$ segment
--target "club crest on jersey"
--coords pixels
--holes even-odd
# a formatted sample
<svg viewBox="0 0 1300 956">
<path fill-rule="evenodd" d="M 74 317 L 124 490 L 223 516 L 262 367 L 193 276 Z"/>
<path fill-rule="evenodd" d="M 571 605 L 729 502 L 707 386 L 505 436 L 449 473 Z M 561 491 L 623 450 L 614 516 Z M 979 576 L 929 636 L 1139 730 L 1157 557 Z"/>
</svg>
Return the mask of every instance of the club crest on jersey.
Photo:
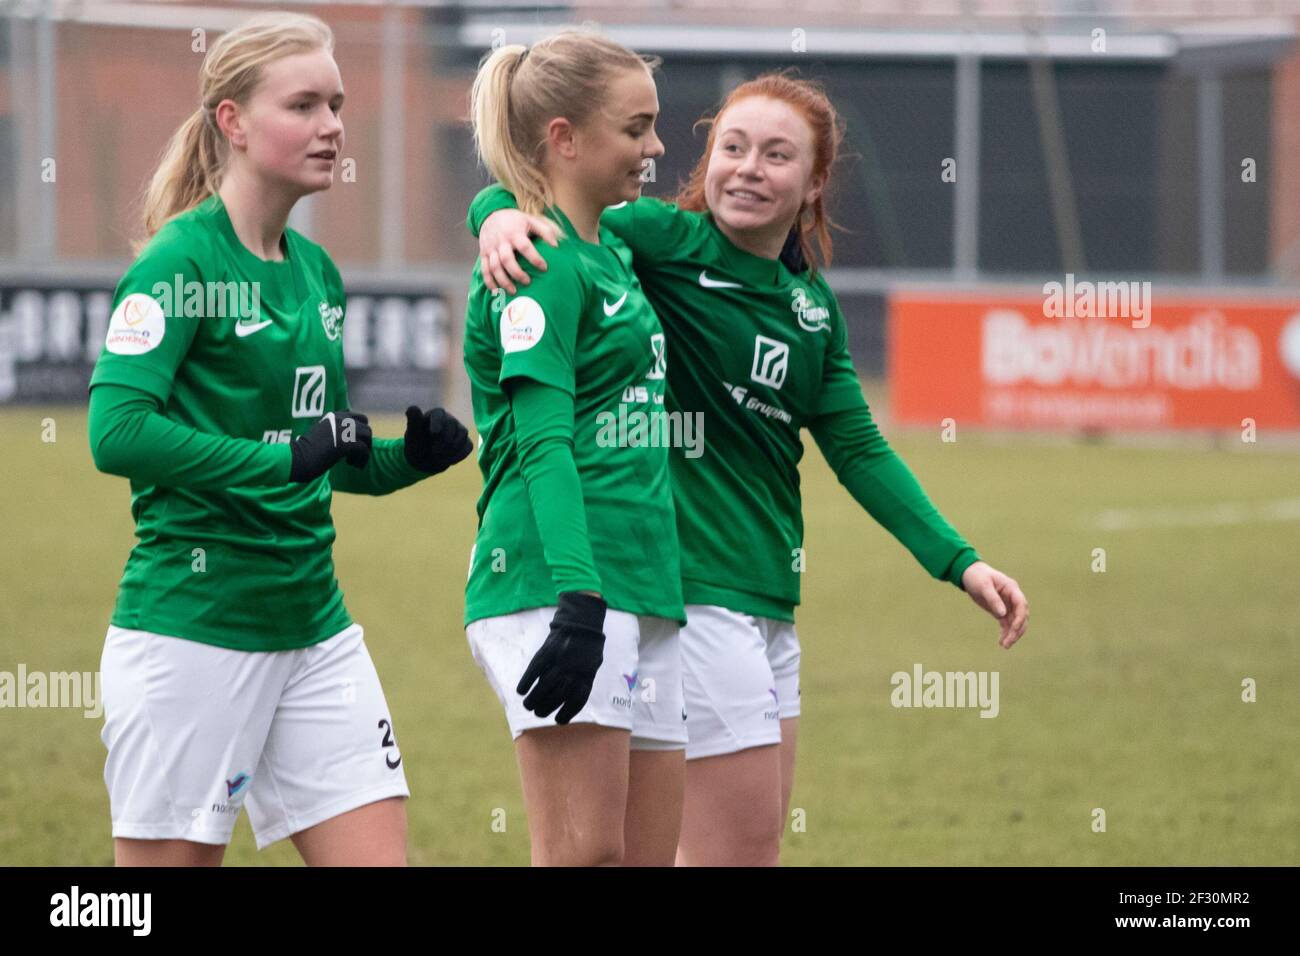
<svg viewBox="0 0 1300 956">
<path fill-rule="evenodd" d="M 340 337 L 344 311 L 342 306 L 331 306 L 323 300 L 319 305 L 319 312 L 322 324 L 327 337 L 331 342 L 336 340 Z"/>
<path fill-rule="evenodd" d="M 775 389 L 781 389 L 787 373 L 789 356 L 789 344 L 760 335 L 755 336 L 755 349 L 751 377 L 753 381 L 770 386 Z"/>
<path fill-rule="evenodd" d="M 791 290 L 792 302 L 792 310 L 796 315 L 799 326 L 807 332 L 816 332 L 829 328 L 830 312 L 828 308 L 814 305 L 809 299 L 805 290 L 801 286 Z"/>
<path fill-rule="evenodd" d="M 503 351 L 509 353 L 530 349 L 540 341 L 545 331 L 545 316 L 541 304 L 528 296 L 519 296 L 506 305 L 501 313 L 500 324 L 500 333 Z"/>
</svg>

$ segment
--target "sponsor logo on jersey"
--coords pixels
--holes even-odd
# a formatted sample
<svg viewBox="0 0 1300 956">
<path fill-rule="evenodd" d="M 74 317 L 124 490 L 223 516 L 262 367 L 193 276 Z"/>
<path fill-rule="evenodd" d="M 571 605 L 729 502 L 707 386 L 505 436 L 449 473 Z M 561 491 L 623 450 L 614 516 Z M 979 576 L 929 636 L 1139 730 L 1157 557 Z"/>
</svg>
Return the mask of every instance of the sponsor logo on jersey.
<svg viewBox="0 0 1300 956">
<path fill-rule="evenodd" d="M 636 684 L 638 671 L 634 671 L 631 675 L 624 673 L 621 675 L 626 683 L 629 691 L 633 690 Z"/>
<path fill-rule="evenodd" d="M 707 270 L 702 270 L 699 276 L 699 284 L 705 288 L 743 288 L 742 284 L 712 279 L 707 276 Z"/>
<path fill-rule="evenodd" d="M 830 312 L 828 308 L 814 305 L 809 299 L 805 290 L 801 287 L 792 290 L 792 309 L 796 315 L 799 326 L 807 332 L 816 332 L 829 328 Z"/>
<path fill-rule="evenodd" d="M 751 379 L 760 384 L 768 385 L 775 389 L 781 389 L 787 373 L 789 356 L 789 344 L 760 335 L 756 335 Z"/>
<path fill-rule="evenodd" d="M 501 312 L 500 330 L 503 352 L 510 353 L 530 349 L 540 341 L 545 331 L 545 316 L 541 304 L 527 296 L 519 296 L 511 301 Z"/>
<path fill-rule="evenodd" d="M 291 409 L 291 416 L 295 418 L 321 418 L 324 414 L 326 387 L 326 371 L 323 365 L 299 367 L 295 370 L 295 377 Z"/>
<path fill-rule="evenodd" d="M 242 790 L 251 781 L 251 775 L 246 772 L 239 772 L 232 777 L 225 780 L 228 798 L 233 797 Z"/>
<path fill-rule="evenodd" d="M 132 293 L 124 298 L 111 315 L 106 337 L 106 347 L 109 352 L 121 355 L 139 355 L 151 351 L 161 343 L 165 334 L 165 314 L 160 304 L 152 297 L 143 293 Z"/>
<path fill-rule="evenodd" d="M 657 380 L 665 378 L 667 365 L 665 338 L 664 333 L 653 333 L 650 338 L 651 349 L 654 356 L 654 364 L 652 370 L 646 374 L 646 379 Z"/>
<path fill-rule="evenodd" d="M 622 296 L 615 301 L 612 305 L 606 301 L 602 301 L 604 312 L 607 317 L 611 317 L 617 313 L 625 302 L 628 294 L 626 289 Z"/>
<path fill-rule="evenodd" d="M 327 337 L 331 341 L 337 340 L 341 334 L 343 321 L 344 310 L 342 306 L 330 306 L 328 302 L 320 301 L 318 308 L 322 324 Z"/>
<path fill-rule="evenodd" d="M 765 417 L 774 418 L 787 424 L 792 423 L 792 417 L 789 412 L 776 406 L 763 402 L 756 397 L 747 397 L 748 389 L 743 386 L 735 386 L 726 382 L 721 382 L 724 387 L 741 407 L 748 410 L 757 412 Z"/>
</svg>

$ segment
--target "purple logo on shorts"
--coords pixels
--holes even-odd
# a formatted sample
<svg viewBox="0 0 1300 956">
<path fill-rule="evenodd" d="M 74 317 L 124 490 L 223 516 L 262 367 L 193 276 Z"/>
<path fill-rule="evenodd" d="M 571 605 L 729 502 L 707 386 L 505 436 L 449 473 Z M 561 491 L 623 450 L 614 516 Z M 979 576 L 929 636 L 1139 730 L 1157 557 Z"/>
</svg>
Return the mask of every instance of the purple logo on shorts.
<svg viewBox="0 0 1300 956">
<path fill-rule="evenodd" d="M 228 793 L 228 798 L 232 797 L 243 789 L 247 784 L 251 778 L 249 774 L 245 772 L 240 772 L 232 778 L 225 781 Z"/>
<path fill-rule="evenodd" d="M 635 671 L 630 675 L 623 673 L 622 676 L 626 683 L 629 691 L 633 690 L 636 684 L 638 671 Z"/>
<path fill-rule="evenodd" d="M 779 699 L 776 691 L 774 688 L 770 688 L 769 693 L 773 696 L 774 702 L 779 703 Z"/>
</svg>

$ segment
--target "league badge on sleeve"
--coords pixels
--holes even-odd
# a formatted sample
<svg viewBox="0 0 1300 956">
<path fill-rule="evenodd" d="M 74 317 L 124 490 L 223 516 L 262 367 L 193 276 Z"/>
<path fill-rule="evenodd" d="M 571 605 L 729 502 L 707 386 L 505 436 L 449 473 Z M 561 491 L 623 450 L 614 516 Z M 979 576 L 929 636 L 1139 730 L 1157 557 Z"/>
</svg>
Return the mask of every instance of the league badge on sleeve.
<svg viewBox="0 0 1300 956">
<path fill-rule="evenodd" d="M 545 318 L 543 309 L 538 301 L 526 296 L 520 296 L 511 301 L 501 312 L 500 331 L 503 352 L 508 353 L 530 349 L 540 341 L 545 329 Z"/>
<path fill-rule="evenodd" d="M 165 333 L 165 317 L 162 307 L 153 297 L 143 293 L 132 293 L 123 299 L 111 316 L 106 337 L 106 347 L 109 352 L 121 355 L 139 355 L 150 351 L 160 345 Z"/>
</svg>

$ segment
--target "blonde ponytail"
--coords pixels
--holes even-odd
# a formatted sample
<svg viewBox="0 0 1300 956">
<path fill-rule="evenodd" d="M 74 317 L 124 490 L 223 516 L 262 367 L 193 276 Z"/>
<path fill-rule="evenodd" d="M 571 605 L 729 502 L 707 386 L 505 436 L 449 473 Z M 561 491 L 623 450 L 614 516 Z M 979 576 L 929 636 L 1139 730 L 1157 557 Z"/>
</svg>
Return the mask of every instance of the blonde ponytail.
<svg viewBox="0 0 1300 956">
<path fill-rule="evenodd" d="M 136 254 L 168 219 L 195 206 L 218 190 L 226 144 L 215 123 L 215 119 L 203 107 L 193 113 L 173 135 L 164 150 L 158 166 L 146 190 L 143 200 L 144 238 L 135 241 L 132 251 Z"/>
</svg>

